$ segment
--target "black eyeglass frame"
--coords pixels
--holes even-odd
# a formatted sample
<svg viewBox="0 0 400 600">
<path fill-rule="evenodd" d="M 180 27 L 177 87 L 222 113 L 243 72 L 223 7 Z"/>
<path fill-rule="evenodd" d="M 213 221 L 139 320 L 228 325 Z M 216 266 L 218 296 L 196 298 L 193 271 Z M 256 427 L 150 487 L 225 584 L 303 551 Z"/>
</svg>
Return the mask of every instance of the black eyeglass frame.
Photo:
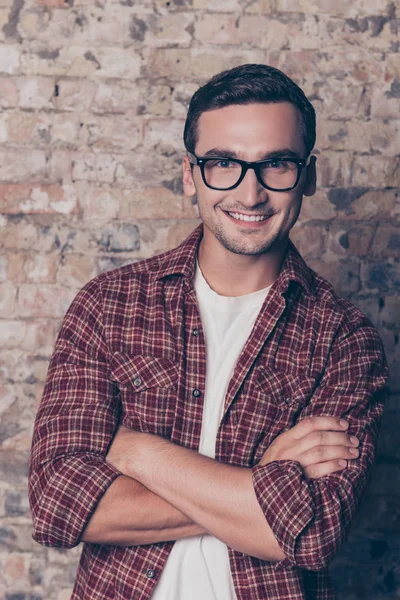
<svg viewBox="0 0 400 600">
<path fill-rule="evenodd" d="M 238 187 L 243 180 L 248 170 L 249 169 L 253 169 L 260 184 L 265 188 L 271 191 L 282 192 L 291 191 L 298 185 L 303 169 L 309 165 L 311 160 L 311 155 L 306 159 L 298 159 L 291 157 L 279 156 L 252 162 L 240 160 L 236 158 L 220 156 L 213 156 L 199 157 L 188 151 L 187 155 L 190 163 L 199 166 L 201 171 L 203 181 L 206 186 L 211 189 L 221 191 L 227 191 Z M 222 160 L 233 161 L 241 165 L 242 172 L 236 184 L 227 188 L 217 188 L 212 186 L 207 183 L 204 171 L 206 163 L 210 160 L 217 160 Z M 288 162 L 291 162 L 297 165 L 297 177 L 293 186 L 282 189 L 277 189 L 269 186 L 263 182 L 260 172 L 262 164 L 273 162 L 277 160 L 284 160 Z"/>
</svg>

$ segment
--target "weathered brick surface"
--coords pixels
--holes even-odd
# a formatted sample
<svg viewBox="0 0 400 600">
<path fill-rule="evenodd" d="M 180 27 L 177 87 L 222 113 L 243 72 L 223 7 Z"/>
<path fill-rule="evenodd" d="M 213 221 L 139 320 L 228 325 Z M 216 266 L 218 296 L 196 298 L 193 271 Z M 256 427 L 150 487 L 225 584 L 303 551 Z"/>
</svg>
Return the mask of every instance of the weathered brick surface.
<svg viewBox="0 0 400 600">
<path fill-rule="evenodd" d="M 356 303 L 380 329 L 391 367 L 391 394 L 383 423 L 377 467 L 352 534 L 332 567 L 339 600 L 398 598 L 400 591 L 398 568 L 400 515 L 398 434 L 400 378 L 400 219 L 399 184 L 400 82 L 399 3 L 379 0 L 115 0 L 100 3 L 89 0 L 0 0 L 0 336 L 2 352 L 0 368 L 0 599 L 69 600 L 80 550 L 44 550 L 31 540 L 31 524 L 26 492 L 28 455 L 34 415 L 39 403 L 49 359 L 62 317 L 79 287 L 98 273 L 154 255 L 178 244 L 199 222 L 196 202 L 184 196 L 181 182 L 182 130 L 189 99 L 198 86 L 216 72 L 246 62 L 264 62 L 281 68 L 304 88 L 316 107 L 319 119 L 317 145 L 319 188 L 316 196 L 304 199 L 302 216 L 292 235 L 310 265 L 333 282 L 337 289 Z"/>
</svg>

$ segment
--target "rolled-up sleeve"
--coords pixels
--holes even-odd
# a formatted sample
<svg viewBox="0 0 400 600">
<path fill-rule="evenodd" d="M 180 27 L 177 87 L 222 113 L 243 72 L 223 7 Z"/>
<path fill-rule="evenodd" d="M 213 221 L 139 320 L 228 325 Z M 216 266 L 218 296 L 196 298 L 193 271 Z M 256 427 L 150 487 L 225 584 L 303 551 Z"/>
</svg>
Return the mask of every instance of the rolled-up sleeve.
<svg viewBox="0 0 400 600">
<path fill-rule="evenodd" d="M 81 290 L 73 302 L 64 319 L 50 364 L 43 396 L 36 419 L 33 436 L 29 478 L 29 494 L 34 526 L 33 538 L 43 545 L 69 548 L 78 544 L 82 533 L 101 496 L 120 473 L 104 461 L 107 451 L 117 426 L 119 407 L 118 389 L 109 377 L 108 352 L 103 326 L 101 294 L 97 282 L 93 280 Z"/>
<path fill-rule="evenodd" d="M 319 415 L 340 416 L 349 422 L 349 433 L 358 437 L 360 454 L 356 460 L 350 461 L 344 470 L 318 479 L 306 480 L 300 464 L 294 461 L 275 461 L 263 466 L 253 466 L 253 484 L 258 501 L 272 530 L 286 557 L 277 567 L 291 564 L 307 570 L 319 570 L 325 568 L 335 555 L 347 532 L 368 480 L 374 459 L 385 394 L 385 385 L 388 375 L 386 360 L 380 337 L 367 319 L 357 324 L 343 327 L 332 346 L 326 370 L 311 400 L 300 413 L 299 420 Z"/>
</svg>

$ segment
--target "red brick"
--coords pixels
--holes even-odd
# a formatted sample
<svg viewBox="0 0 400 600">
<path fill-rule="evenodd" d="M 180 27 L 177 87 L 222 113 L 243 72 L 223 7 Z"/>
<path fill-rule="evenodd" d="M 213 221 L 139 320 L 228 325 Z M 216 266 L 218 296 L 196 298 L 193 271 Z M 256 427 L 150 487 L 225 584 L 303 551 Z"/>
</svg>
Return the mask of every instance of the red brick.
<svg viewBox="0 0 400 600">
<path fill-rule="evenodd" d="M 8 214 L 54 214 L 58 213 L 65 214 L 69 214 L 73 212 L 77 212 L 78 207 L 74 189 L 68 185 L 63 186 L 58 184 L 40 184 L 36 185 L 26 184 L 0 184 L 0 200 L 1 212 Z"/>
<path fill-rule="evenodd" d="M 22 317 L 57 318 L 63 317 L 70 304 L 77 293 L 78 289 L 65 288 L 55 285 L 43 284 L 40 286 L 33 284 L 22 284 L 19 289 L 18 302 L 18 315 Z"/>
</svg>

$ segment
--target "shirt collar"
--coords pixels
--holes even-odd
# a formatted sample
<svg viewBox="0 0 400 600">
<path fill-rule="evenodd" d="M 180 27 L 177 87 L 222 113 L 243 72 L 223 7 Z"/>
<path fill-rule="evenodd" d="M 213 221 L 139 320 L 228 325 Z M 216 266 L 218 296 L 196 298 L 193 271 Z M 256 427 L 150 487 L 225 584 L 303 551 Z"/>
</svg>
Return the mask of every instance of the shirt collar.
<svg viewBox="0 0 400 600">
<path fill-rule="evenodd" d="M 161 279 L 170 276 L 181 275 L 185 278 L 186 284 L 185 288 L 189 289 L 193 287 L 198 247 L 202 238 L 204 225 L 200 224 L 178 247 L 159 256 L 154 274 L 157 279 Z M 288 290 L 289 286 L 292 281 L 298 282 L 310 296 L 315 296 L 315 285 L 313 273 L 299 253 L 293 243 L 289 241 L 279 276 L 276 282 L 276 288 L 278 292 L 282 294 Z"/>
<path fill-rule="evenodd" d="M 160 279 L 171 276 L 178 275 L 182 275 L 185 279 L 189 287 L 193 287 L 194 281 L 196 262 L 198 247 L 202 238 L 203 232 L 203 226 L 201 223 L 180 245 L 171 251 L 159 255 L 155 272 L 156 279 Z"/>
<path fill-rule="evenodd" d="M 299 283 L 309 296 L 315 297 L 315 277 L 312 270 L 307 265 L 293 243 L 289 240 L 286 252 L 278 279 L 276 283 L 278 292 L 282 294 L 287 291 L 291 282 L 295 282 Z"/>
</svg>

